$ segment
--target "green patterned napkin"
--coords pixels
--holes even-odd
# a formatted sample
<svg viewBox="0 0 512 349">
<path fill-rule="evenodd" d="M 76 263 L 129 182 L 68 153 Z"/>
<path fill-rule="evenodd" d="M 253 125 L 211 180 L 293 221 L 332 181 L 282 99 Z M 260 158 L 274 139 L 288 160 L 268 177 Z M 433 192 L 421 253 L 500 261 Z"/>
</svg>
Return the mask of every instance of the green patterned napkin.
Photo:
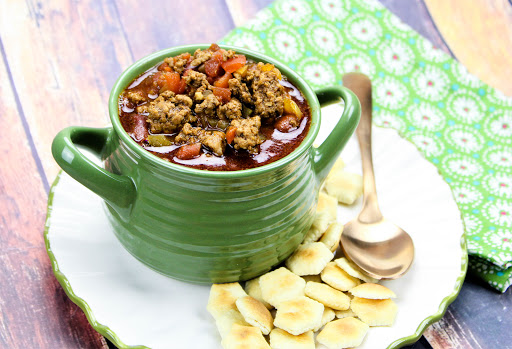
<svg viewBox="0 0 512 349">
<path fill-rule="evenodd" d="M 400 135 L 415 144 L 429 162 L 435 165 L 452 190 L 454 198 L 463 216 L 471 260 L 469 269 L 483 278 L 493 287 L 504 292 L 511 283 L 512 275 L 512 100 L 468 73 L 464 67 L 403 23 L 376 0 L 279 0 L 258 13 L 256 17 L 245 25 L 234 30 L 224 38 L 223 43 L 249 48 L 280 59 L 304 77 L 313 87 L 340 84 L 343 72 L 360 71 L 370 76 L 374 87 L 374 121 L 376 125 L 396 129 Z"/>
</svg>

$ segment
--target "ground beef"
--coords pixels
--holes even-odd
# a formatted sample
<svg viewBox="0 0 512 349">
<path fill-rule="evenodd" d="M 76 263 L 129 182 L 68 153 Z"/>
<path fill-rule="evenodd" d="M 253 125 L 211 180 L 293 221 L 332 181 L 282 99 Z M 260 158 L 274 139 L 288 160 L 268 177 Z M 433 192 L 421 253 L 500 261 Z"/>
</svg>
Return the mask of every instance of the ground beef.
<svg viewBox="0 0 512 349">
<path fill-rule="evenodd" d="M 187 95 L 176 95 L 170 91 L 165 91 L 158 97 L 144 108 L 146 113 L 148 113 L 147 120 L 150 126 L 151 133 L 173 133 L 178 131 L 184 124 L 197 121 L 197 117 L 193 114 L 191 109 L 192 105 L 192 101 Z"/>
<path fill-rule="evenodd" d="M 257 67 L 249 68 L 248 70 L 245 79 L 250 82 L 250 87 L 252 91 L 252 98 L 255 109 L 255 114 L 260 116 L 263 118 L 273 118 L 283 114 L 285 90 L 283 86 L 279 83 L 279 76 L 274 69 L 266 71 L 262 71 L 263 63 L 258 63 Z"/>
<path fill-rule="evenodd" d="M 190 70 L 188 74 L 184 78 L 186 83 L 189 88 L 189 96 L 195 100 L 193 101 L 200 101 L 204 100 L 205 91 L 211 91 L 213 87 L 209 83 L 205 74 L 192 70 Z"/>
<path fill-rule="evenodd" d="M 246 104 L 253 105 L 253 100 L 249 90 L 246 84 L 247 83 L 242 82 L 241 76 L 237 75 L 240 77 L 230 79 L 228 83 L 229 83 L 229 88 L 231 91 L 232 95 L 236 97 L 241 101 Z"/>
<path fill-rule="evenodd" d="M 227 103 L 223 105 L 221 105 L 218 109 L 218 115 L 219 119 L 231 119 L 240 118 L 242 115 L 242 104 L 239 100 L 235 98 L 231 98 L 231 100 Z"/>
<path fill-rule="evenodd" d="M 220 103 L 216 96 L 212 94 L 208 94 L 200 104 L 197 104 L 194 111 L 198 114 L 204 114 L 208 116 L 215 116 L 217 113 L 217 108 L 220 104 Z"/>
<path fill-rule="evenodd" d="M 189 55 L 186 52 L 185 54 L 181 54 L 175 57 L 169 57 L 164 60 L 164 62 L 168 64 L 170 68 L 177 72 L 181 74 L 183 72 L 184 68 L 187 64 L 188 60 Z"/>
<path fill-rule="evenodd" d="M 193 56 L 193 59 L 190 64 L 195 67 L 199 66 L 211 58 L 212 58 L 213 54 L 216 51 L 211 51 L 210 49 L 206 50 L 202 50 L 198 49 L 199 50 L 196 50 Z M 234 57 L 235 55 L 235 51 L 231 50 L 221 50 L 223 58 L 223 62 Z"/>
<path fill-rule="evenodd" d="M 213 52 L 209 50 L 203 50 L 197 49 L 194 54 L 193 56 L 193 60 L 191 62 L 191 66 L 196 67 L 200 65 L 208 60 L 212 57 Z"/>
<path fill-rule="evenodd" d="M 175 138 L 175 142 L 179 144 L 189 144 L 200 143 L 211 150 L 215 154 L 219 156 L 223 155 L 226 146 L 225 135 L 223 132 L 217 131 L 207 131 L 199 127 L 193 127 L 187 122 L 183 127 L 181 131 Z"/>
<path fill-rule="evenodd" d="M 131 102 L 136 105 L 144 101 L 146 101 L 146 97 L 143 95 L 142 91 L 134 90 L 136 91 L 128 91 L 126 94 L 127 99 Z"/>
<path fill-rule="evenodd" d="M 225 61 L 234 57 L 235 55 L 235 51 L 233 50 L 222 50 L 223 58 L 224 62 Z"/>
<path fill-rule="evenodd" d="M 201 143 L 208 148 L 214 153 L 218 156 L 220 156 L 224 154 L 226 144 L 225 135 L 222 131 L 205 131 L 204 135 L 201 139 Z"/>
<path fill-rule="evenodd" d="M 199 136 L 202 130 L 201 128 L 197 127 L 192 127 L 192 125 L 188 123 L 186 123 L 183 127 L 179 134 L 175 137 L 175 142 L 179 144 L 193 144 L 199 142 Z"/>
<path fill-rule="evenodd" d="M 300 119 L 291 114 L 283 115 L 285 98 L 291 98 L 279 81 L 282 79 L 281 73 L 271 64 L 247 62 L 245 66 L 240 61 L 235 59 L 231 78 L 226 85 L 225 72 L 217 60 L 227 61 L 237 56 L 233 50 L 223 50 L 214 44 L 207 50 L 196 50 L 192 56 L 188 53 L 164 59 L 164 64 L 158 65 L 158 72 L 148 71 L 146 77 L 134 88 L 125 90 L 122 103 L 134 110 L 138 114 L 132 119 L 141 121 L 146 131 L 155 134 L 169 134 L 168 141 L 178 145 L 195 144 L 194 148 L 197 152 L 199 144 L 213 155 L 222 156 L 228 146 L 228 157 L 246 152 L 255 154 L 260 151 L 259 146 L 265 139 L 262 133 L 267 134 L 267 127 L 273 127 L 282 132 L 289 132 L 298 127 Z M 236 132 L 229 134 L 230 145 L 227 145 L 226 134 L 228 130 Z M 133 138 L 139 141 L 146 139 L 144 135 Z M 166 91 L 159 93 L 163 83 Z M 262 119 L 265 129 L 261 131 Z M 153 100 L 154 94 L 158 97 Z"/>
<path fill-rule="evenodd" d="M 258 145 L 263 142 L 263 137 L 259 134 L 259 130 L 261 126 L 261 118 L 258 116 L 245 119 L 233 119 L 230 125 L 236 128 L 236 134 L 233 143 L 235 149 L 245 149 L 252 153 L 258 153 Z"/>
<path fill-rule="evenodd" d="M 209 89 L 211 88 L 211 86 L 208 81 L 206 75 L 200 72 L 192 70 L 189 70 L 186 76 L 184 76 L 185 81 L 188 86 L 195 89 L 202 87 Z"/>
</svg>

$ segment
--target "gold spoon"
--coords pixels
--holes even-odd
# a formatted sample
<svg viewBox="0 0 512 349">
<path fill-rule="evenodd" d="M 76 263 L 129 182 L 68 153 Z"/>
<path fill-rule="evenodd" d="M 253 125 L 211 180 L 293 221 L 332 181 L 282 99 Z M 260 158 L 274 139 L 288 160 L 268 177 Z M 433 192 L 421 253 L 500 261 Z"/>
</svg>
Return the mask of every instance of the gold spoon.
<svg viewBox="0 0 512 349">
<path fill-rule="evenodd" d="M 402 229 L 383 217 L 378 206 L 372 158 L 371 143 L 371 130 L 372 108 L 371 81 L 366 75 L 359 73 L 348 73 L 343 76 L 343 85 L 354 92 L 361 103 L 361 119 L 356 131 L 361 151 L 363 174 L 363 208 L 357 218 L 345 224 L 341 239 L 341 245 L 346 257 L 352 261 L 372 277 L 379 279 L 395 279 L 407 272 L 414 259 L 414 246 L 411 237 Z"/>
</svg>

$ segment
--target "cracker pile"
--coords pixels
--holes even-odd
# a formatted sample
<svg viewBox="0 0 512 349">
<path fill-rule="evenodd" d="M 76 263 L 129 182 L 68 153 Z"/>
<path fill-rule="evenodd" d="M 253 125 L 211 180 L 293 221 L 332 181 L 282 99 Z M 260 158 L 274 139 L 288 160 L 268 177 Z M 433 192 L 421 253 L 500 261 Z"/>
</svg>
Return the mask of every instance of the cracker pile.
<svg viewBox="0 0 512 349">
<path fill-rule="evenodd" d="M 238 283 L 216 284 L 212 285 L 207 309 L 214 318 L 221 337 L 223 349 L 261 348 L 284 349 L 314 349 L 317 342 L 330 349 L 354 348 L 362 343 L 370 327 L 377 326 L 392 326 L 397 313 L 397 307 L 393 300 L 396 296 L 392 291 L 364 273 L 360 268 L 342 256 L 338 256 L 339 241 L 344 227 L 336 221 L 337 203 L 352 204 L 362 193 L 362 177 L 343 172 L 344 163 L 339 159 L 328 177 L 320 195 L 315 220 L 303 242 L 285 262 L 283 266 L 245 283 L 245 289 Z"/>
</svg>

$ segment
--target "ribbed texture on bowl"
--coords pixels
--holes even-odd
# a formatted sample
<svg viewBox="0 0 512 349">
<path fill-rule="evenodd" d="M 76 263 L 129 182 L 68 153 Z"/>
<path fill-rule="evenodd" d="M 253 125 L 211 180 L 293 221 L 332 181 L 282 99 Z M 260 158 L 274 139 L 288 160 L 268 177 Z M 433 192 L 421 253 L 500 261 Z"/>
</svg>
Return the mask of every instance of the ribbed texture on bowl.
<svg viewBox="0 0 512 349">
<path fill-rule="evenodd" d="M 178 166 L 157 166 L 162 160 L 156 158 L 151 162 L 136 153 L 116 137 L 111 142 L 112 150 L 104 165 L 109 171 L 128 175 L 133 178 L 138 178 L 136 184 L 138 197 L 129 217 L 121 217 L 112 208 L 110 221 L 119 240 L 130 253 L 150 267 L 164 274 L 181 280 L 199 283 L 225 282 L 249 279 L 267 271 L 288 256 L 302 240 L 304 235 L 311 224 L 316 203 L 316 180 L 307 151 L 290 163 L 269 173 L 264 172 L 242 177 L 209 177 L 195 176 L 171 169 Z M 131 176 L 139 170 L 145 176 Z"/>
</svg>

